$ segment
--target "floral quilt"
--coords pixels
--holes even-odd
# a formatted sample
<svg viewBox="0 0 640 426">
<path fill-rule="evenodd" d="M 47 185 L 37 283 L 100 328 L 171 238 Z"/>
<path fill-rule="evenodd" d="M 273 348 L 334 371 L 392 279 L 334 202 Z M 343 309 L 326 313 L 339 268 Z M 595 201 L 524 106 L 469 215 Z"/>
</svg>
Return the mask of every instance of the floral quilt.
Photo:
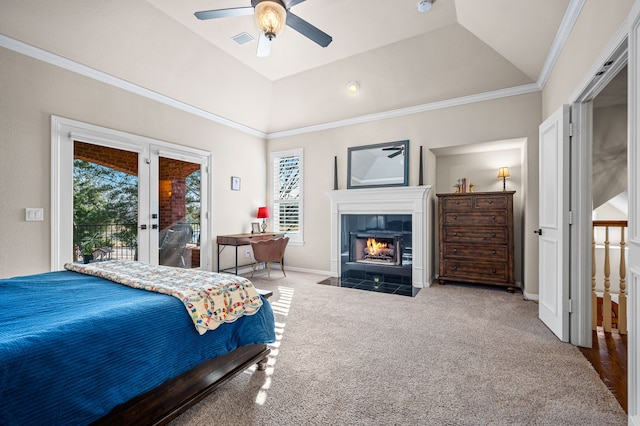
<svg viewBox="0 0 640 426">
<path fill-rule="evenodd" d="M 207 271 L 151 265 L 135 261 L 114 260 L 89 264 L 65 264 L 65 269 L 102 278 L 135 288 L 170 295 L 181 300 L 188 312 L 199 334 L 203 334 L 209 330 L 213 330 L 225 322 L 232 322 L 244 315 L 253 315 L 261 308 L 262 301 L 254 286 L 248 279 L 234 275 L 213 273 Z"/>
</svg>

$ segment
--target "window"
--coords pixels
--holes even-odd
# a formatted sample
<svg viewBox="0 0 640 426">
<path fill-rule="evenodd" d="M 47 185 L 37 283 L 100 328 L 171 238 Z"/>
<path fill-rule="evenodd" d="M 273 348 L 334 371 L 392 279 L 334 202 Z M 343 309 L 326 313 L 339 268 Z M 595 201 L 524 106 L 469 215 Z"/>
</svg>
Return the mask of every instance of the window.
<svg viewBox="0 0 640 426">
<path fill-rule="evenodd" d="M 303 161 L 303 149 L 297 149 L 288 151 L 271 153 L 271 157 L 273 190 L 272 195 L 273 228 L 275 232 L 286 233 L 290 238 L 291 243 L 303 243 Z"/>
</svg>

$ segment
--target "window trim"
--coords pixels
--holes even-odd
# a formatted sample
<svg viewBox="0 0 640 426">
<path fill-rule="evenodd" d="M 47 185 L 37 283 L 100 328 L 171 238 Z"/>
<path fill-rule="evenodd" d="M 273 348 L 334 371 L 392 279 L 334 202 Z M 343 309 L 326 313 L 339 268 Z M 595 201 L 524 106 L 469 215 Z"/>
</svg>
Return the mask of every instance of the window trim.
<svg viewBox="0 0 640 426">
<path fill-rule="evenodd" d="M 299 232 L 291 234 L 286 234 L 290 237 L 289 244 L 294 245 L 304 245 L 304 156 L 304 152 L 302 148 L 273 152 L 270 155 L 270 162 L 269 167 L 270 175 L 269 184 L 270 208 L 275 218 L 276 211 L 278 211 L 275 206 L 277 202 L 274 191 L 275 181 L 275 171 L 274 163 L 276 159 L 291 156 L 298 156 L 300 160 L 299 163 L 299 173 L 300 177 L 299 192 L 300 196 L 297 202 L 299 206 Z"/>
</svg>

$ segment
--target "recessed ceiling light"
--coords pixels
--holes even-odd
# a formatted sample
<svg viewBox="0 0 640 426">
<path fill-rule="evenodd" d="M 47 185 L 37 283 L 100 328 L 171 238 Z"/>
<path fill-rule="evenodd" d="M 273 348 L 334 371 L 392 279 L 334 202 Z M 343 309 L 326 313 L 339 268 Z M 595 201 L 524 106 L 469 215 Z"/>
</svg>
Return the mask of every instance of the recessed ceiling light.
<svg viewBox="0 0 640 426">
<path fill-rule="evenodd" d="M 427 12 L 431 9 L 433 4 L 437 0 L 422 0 L 418 2 L 418 11 L 422 13 L 426 13 Z"/>
<path fill-rule="evenodd" d="M 354 94 L 358 92 L 360 87 L 359 83 L 356 81 L 349 81 L 351 82 L 347 83 L 347 91 L 352 94 Z"/>
</svg>

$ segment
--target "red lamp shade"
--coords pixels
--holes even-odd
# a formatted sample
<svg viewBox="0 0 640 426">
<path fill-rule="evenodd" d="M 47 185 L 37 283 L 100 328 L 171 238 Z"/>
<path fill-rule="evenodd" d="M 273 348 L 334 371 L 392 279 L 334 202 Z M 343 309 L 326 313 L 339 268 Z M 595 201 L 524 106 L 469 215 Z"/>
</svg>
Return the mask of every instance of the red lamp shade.
<svg viewBox="0 0 640 426">
<path fill-rule="evenodd" d="M 257 217 L 259 219 L 263 219 L 270 218 L 268 207 L 260 207 L 258 208 Z"/>
</svg>

